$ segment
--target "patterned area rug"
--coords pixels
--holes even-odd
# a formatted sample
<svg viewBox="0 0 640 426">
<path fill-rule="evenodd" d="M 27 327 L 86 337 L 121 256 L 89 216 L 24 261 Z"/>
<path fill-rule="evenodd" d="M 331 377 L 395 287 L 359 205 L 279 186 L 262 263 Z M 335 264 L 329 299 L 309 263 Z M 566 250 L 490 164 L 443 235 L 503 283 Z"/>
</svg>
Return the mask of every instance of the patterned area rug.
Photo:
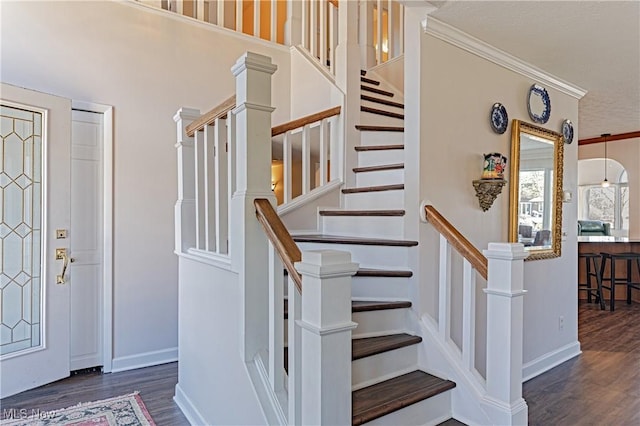
<svg viewBox="0 0 640 426">
<path fill-rule="evenodd" d="M 51 425 L 84 426 L 156 426 L 148 412 L 140 396 L 136 393 L 108 399 L 80 404 L 76 406 L 54 411 L 45 411 L 27 412 L 23 410 L 16 411 L 10 418 L 0 421 L 2 426 L 40 426 Z"/>
</svg>

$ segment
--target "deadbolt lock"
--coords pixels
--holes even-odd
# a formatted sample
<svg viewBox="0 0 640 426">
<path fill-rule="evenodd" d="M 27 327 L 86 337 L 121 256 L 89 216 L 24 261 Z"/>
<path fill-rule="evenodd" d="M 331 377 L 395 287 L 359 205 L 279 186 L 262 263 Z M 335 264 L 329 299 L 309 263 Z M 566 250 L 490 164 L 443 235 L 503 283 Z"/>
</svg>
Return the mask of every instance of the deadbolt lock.
<svg viewBox="0 0 640 426">
<path fill-rule="evenodd" d="M 56 239 L 66 239 L 67 237 L 67 230 L 65 229 L 56 229 Z"/>
</svg>

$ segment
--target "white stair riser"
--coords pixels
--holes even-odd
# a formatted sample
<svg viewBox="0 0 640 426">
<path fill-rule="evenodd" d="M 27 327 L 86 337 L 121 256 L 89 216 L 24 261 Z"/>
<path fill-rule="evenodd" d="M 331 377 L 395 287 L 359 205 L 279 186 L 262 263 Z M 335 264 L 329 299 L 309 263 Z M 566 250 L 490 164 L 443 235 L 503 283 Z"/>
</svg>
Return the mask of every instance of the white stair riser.
<svg viewBox="0 0 640 426">
<path fill-rule="evenodd" d="M 417 344 L 385 352 L 356 360 L 352 362 L 352 389 L 355 390 L 381 382 L 417 369 Z"/>
<path fill-rule="evenodd" d="M 398 239 L 403 237 L 404 231 L 404 216 L 385 216 L 381 217 L 371 216 L 322 216 L 322 230 L 324 234 L 328 234 L 348 236 L 366 236 L 370 238 Z"/>
<path fill-rule="evenodd" d="M 359 187 L 378 186 L 383 185 L 400 184 L 404 183 L 404 168 L 399 169 L 370 171 L 356 173 L 356 186 Z"/>
<path fill-rule="evenodd" d="M 451 417 L 451 389 L 435 396 L 411 405 L 367 423 L 367 426 L 384 426 L 382 425 L 395 426 L 399 425 L 408 426 L 427 426 L 438 425 Z"/>
<path fill-rule="evenodd" d="M 400 144 L 404 144 L 404 133 L 402 132 L 371 131 L 361 131 L 361 139 L 360 144 L 364 146 L 379 145 Z"/>
<path fill-rule="evenodd" d="M 305 243 L 297 243 L 301 251 L 310 250 L 334 250 L 351 252 L 352 257 L 352 261 L 365 265 L 375 265 L 376 268 L 383 269 L 387 268 L 392 269 L 397 269 L 402 267 L 406 264 L 409 254 L 409 247 L 370 246 L 345 244 L 315 243 Z"/>
<path fill-rule="evenodd" d="M 358 167 L 385 165 L 397 163 L 404 163 L 404 149 L 384 149 L 386 150 L 362 151 L 357 152 L 358 156 Z"/>
<path fill-rule="evenodd" d="M 389 191 L 365 192 L 344 194 L 344 209 L 404 209 L 404 190 L 391 190 Z"/>
<path fill-rule="evenodd" d="M 352 338 L 363 337 L 369 337 L 404 332 L 410 329 L 408 326 L 408 308 L 402 308 L 400 309 L 393 309 L 359 312 L 354 312 L 351 319 L 359 325 L 352 331 Z M 394 280 L 403 281 L 403 279 L 396 279 Z M 384 278 L 377 278 L 380 280 L 384 280 Z"/>
<path fill-rule="evenodd" d="M 404 278 L 369 277 L 354 277 L 352 280 L 352 297 L 362 298 L 383 299 L 407 299 L 409 296 L 409 286 L 408 279 Z"/>
<path fill-rule="evenodd" d="M 390 117 L 383 115 L 366 112 L 360 111 L 360 120 L 358 124 L 365 125 L 391 126 L 404 126 L 404 119 Z M 380 109 L 385 110 L 385 108 L 375 108 Z M 387 110 L 391 111 L 391 107 Z"/>
</svg>

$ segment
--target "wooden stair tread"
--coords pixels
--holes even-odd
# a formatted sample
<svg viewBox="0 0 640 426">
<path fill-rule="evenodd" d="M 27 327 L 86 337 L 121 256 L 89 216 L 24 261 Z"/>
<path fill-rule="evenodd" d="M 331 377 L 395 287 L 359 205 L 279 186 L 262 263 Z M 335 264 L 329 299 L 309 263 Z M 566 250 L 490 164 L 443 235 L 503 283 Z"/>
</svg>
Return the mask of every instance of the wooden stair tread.
<svg viewBox="0 0 640 426">
<path fill-rule="evenodd" d="M 404 333 L 403 333 L 389 335 L 352 339 L 352 360 L 355 360 L 412 345 L 422 342 L 422 337 L 411 335 Z"/>
<path fill-rule="evenodd" d="M 320 216 L 405 216 L 405 210 L 322 210 L 318 212 Z"/>
<path fill-rule="evenodd" d="M 361 90 L 362 90 L 374 93 L 385 96 L 392 97 L 395 95 L 391 92 L 387 91 L 374 87 L 369 86 L 361 85 Z"/>
<path fill-rule="evenodd" d="M 361 75 L 361 82 L 378 86 L 380 85 L 380 81 L 374 80 Z"/>
<path fill-rule="evenodd" d="M 352 301 L 352 312 L 367 312 L 384 310 L 397 309 L 410 308 L 413 304 L 409 301 Z M 284 318 L 288 320 L 288 301 L 286 298 L 284 301 Z"/>
<path fill-rule="evenodd" d="M 316 235 L 296 235 L 292 236 L 295 242 L 325 243 L 332 244 L 343 244 L 364 245 L 387 246 L 391 246 L 410 247 L 418 245 L 418 241 L 402 240 L 379 239 L 373 238 L 364 238 L 348 236 L 328 235 L 314 234 Z"/>
<path fill-rule="evenodd" d="M 361 94 L 361 100 L 365 101 L 378 103 L 398 108 L 404 109 L 404 104 L 396 102 L 381 98 L 377 98 L 369 95 Z"/>
<path fill-rule="evenodd" d="M 355 129 L 362 131 L 373 131 L 396 132 L 404 132 L 404 127 L 400 126 L 388 126 L 366 125 L 355 125 Z"/>
<path fill-rule="evenodd" d="M 352 169 L 354 173 L 370 172 L 379 171 L 383 171 L 399 169 L 404 169 L 404 163 L 397 163 L 395 164 L 379 165 L 375 166 L 357 167 Z"/>
<path fill-rule="evenodd" d="M 404 149 L 404 145 L 402 144 L 390 144 L 388 145 L 363 145 L 355 146 L 354 149 L 358 152 L 370 151 L 389 150 L 393 150 Z"/>
<path fill-rule="evenodd" d="M 373 186 L 368 187 L 348 188 L 342 189 L 342 193 L 347 194 L 352 193 L 375 192 L 393 190 L 404 190 L 404 184 L 395 184 L 391 185 Z"/>
<path fill-rule="evenodd" d="M 352 425 L 360 425 L 393 412 L 407 406 L 421 401 L 446 391 L 455 387 L 455 383 L 448 380 L 442 379 L 419 370 L 411 372 L 352 392 Z"/>
<path fill-rule="evenodd" d="M 365 106 L 361 106 L 361 111 L 363 112 L 390 117 L 400 119 L 404 119 L 404 114 L 397 113 L 370 107 Z"/>
<path fill-rule="evenodd" d="M 409 301 L 352 301 L 352 312 L 364 312 L 384 310 L 410 308 L 413 304 Z"/>
<path fill-rule="evenodd" d="M 367 72 L 366 70 L 362 69 L 361 68 L 360 73 L 361 76 L 365 76 Z"/>
<path fill-rule="evenodd" d="M 369 268 L 359 268 L 355 276 L 366 277 L 378 277 L 401 278 L 405 278 L 412 277 L 413 273 L 409 270 L 389 270 Z"/>
</svg>

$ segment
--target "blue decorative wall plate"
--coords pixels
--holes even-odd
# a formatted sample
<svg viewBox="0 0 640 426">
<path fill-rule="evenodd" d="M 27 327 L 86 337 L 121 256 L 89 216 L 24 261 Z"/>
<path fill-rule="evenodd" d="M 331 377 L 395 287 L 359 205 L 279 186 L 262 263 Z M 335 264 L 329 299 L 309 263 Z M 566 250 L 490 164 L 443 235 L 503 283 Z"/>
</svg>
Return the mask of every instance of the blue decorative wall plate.
<svg viewBox="0 0 640 426">
<path fill-rule="evenodd" d="M 567 144 L 571 144 L 573 140 L 574 134 L 574 130 L 572 122 L 568 119 L 567 119 L 563 121 L 562 126 L 562 133 L 564 141 Z"/>
<path fill-rule="evenodd" d="M 548 92 L 541 86 L 535 84 L 530 87 L 528 94 L 527 103 L 528 112 L 531 119 L 535 122 L 544 124 L 549 120 L 551 112 L 551 103 Z"/>
<path fill-rule="evenodd" d="M 506 130 L 508 125 L 508 115 L 506 110 L 504 106 L 499 103 L 495 103 L 491 110 L 490 118 L 491 126 L 494 131 L 499 134 L 503 134 Z"/>
</svg>

